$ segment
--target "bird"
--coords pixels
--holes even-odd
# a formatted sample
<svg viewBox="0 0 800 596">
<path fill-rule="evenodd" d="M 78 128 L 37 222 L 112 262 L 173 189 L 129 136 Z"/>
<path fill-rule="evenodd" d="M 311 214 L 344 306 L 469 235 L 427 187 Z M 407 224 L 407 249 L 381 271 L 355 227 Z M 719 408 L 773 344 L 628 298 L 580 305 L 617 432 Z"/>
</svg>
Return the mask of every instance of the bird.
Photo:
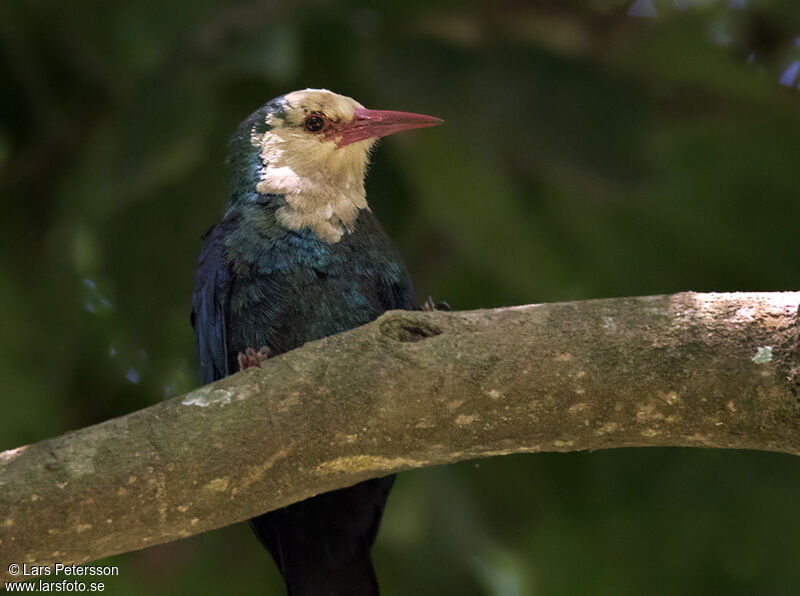
<svg viewBox="0 0 800 596">
<path fill-rule="evenodd" d="M 240 124 L 229 144 L 230 193 L 222 219 L 205 234 L 198 261 L 190 320 L 195 331 L 202 382 L 209 383 L 312 341 L 365 324 L 391 309 L 416 310 L 415 295 L 409 275 L 401 257 L 366 202 L 365 177 L 371 151 L 378 139 L 398 132 L 441 124 L 442 120 L 428 115 L 366 108 L 353 99 L 321 88 L 289 92 L 264 104 Z M 248 520 L 256 536 L 273 557 L 291 596 L 378 596 L 379 589 L 370 555 L 394 476 L 387 476 L 319 495 Z"/>
</svg>

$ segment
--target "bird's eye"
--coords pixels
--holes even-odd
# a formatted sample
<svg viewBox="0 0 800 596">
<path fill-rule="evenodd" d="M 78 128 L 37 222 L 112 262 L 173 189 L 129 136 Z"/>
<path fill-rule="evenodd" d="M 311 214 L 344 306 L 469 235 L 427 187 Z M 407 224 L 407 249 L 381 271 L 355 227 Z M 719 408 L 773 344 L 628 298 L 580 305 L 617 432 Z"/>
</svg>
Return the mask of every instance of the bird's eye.
<svg viewBox="0 0 800 596">
<path fill-rule="evenodd" d="M 317 114 L 311 114 L 305 119 L 304 124 L 304 128 L 308 131 L 314 133 L 322 131 L 323 129 L 327 127 L 328 123 L 324 117 Z"/>
</svg>

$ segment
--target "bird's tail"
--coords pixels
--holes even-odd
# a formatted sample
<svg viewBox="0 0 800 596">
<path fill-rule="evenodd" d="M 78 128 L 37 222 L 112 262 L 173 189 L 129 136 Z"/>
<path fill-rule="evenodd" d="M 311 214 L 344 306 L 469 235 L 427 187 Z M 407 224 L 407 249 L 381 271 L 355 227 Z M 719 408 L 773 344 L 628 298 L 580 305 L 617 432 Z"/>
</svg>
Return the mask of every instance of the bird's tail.
<svg viewBox="0 0 800 596">
<path fill-rule="evenodd" d="M 322 494 L 302 502 L 250 519 L 250 525 L 261 542 L 271 553 L 287 584 L 289 596 L 379 596 L 379 590 L 370 556 L 370 550 L 376 535 L 387 496 L 394 480 L 394 476 L 369 480 L 347 488 Z"/>
<path fill-rule="evenodd" d="M 345 568 L 335 569 L 314 568 L 297 570 L 289 569 L 285 575 L 288 591 L 288 596 L 379 596 L 379 589 L 374 570 L 370 559 L 369 552 L 364 552 L 351 559 Z"/>
</svg>

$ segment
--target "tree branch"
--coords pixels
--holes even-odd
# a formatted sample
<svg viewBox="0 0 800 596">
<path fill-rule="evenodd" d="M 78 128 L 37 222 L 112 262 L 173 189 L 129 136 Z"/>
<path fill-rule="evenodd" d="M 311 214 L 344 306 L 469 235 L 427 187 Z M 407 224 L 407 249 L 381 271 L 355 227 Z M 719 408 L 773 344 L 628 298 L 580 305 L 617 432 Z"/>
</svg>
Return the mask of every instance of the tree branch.
<svg viewBox="0 0 800 596">
<path fill-rule="evenodd" d="M 38 564 L 80 562 L 154 545 L 227 525 L 323 492 L 392 472 L 500 454 L 639 446 L 694 446 L 756 449 L 800 454 L 800 355 L 797 313 L 800 293 L 728 294 L 688 294 L 602 300 L 451 313 L 391 312 L 366 326 L 313 343 L 191 393 L 94 426 L 0 454 L 0 574 L 10 562 Z"/>
</svg>

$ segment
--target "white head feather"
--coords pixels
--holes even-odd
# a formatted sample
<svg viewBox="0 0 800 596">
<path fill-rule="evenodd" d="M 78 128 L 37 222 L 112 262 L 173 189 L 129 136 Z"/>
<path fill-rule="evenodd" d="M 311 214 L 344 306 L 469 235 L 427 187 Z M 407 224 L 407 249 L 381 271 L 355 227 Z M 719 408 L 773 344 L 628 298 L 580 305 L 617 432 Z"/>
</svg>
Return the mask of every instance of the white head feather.
<svg viewBox="0 0 800 596">
<path fill-rule="evenodd" d="M 287 204 L 276 211 L 276 218 L 285 227 L 296 230 L 308 227 L 327 242 L 338 242 L 347 231 L 351 230 L 361 209 L 368 209 L 364 186 L 364 181 L 370 150 L 376 140 L 367 138 L 338 148 L 335 139 L 309 133 L 302 125 L 309 115 L 315 113 L 323 115 L 333 123 L 350 123 L 353 119 L 355 109 L 364 107 L 353 99 L 325 90 L 308 89 L 285 94 L 286 108 L 283 117 L 273 114 L 268 115 L 266 122 L 268 130 L 264 134 L 252 133 L 251 142 L 260 149 L 263 166 L 257 189 L 260 193 L 284 195 Z"/>
</svg>

